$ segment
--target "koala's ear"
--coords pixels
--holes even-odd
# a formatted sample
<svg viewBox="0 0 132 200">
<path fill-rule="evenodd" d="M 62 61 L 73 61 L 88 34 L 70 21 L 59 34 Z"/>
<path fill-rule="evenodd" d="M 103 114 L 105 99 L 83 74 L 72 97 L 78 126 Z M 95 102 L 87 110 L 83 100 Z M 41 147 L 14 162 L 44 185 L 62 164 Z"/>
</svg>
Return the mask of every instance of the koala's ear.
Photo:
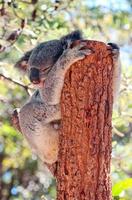
<svg viewBox="0 0 132 200">
<path fill-rule="evenodd" d="M 82 32 L 80 30 L 76 30 L 60 38 L 60 40 L 62 44 L 64 49 L 67 49 L 69 46 L 70 48 L 70 46 L 74 41 L 83 39 Z"/>
<path fill-rule="evenodd" d="M 22 72 L 26 72 L 28 67 L 28 61 L 33 50 L 33 49 L 29 51 L 24 54 L 24 56 L 19 59 L 15 65 L 16 69 L 17 67 L 18 69 L 24 71 Z"/>
</svg>

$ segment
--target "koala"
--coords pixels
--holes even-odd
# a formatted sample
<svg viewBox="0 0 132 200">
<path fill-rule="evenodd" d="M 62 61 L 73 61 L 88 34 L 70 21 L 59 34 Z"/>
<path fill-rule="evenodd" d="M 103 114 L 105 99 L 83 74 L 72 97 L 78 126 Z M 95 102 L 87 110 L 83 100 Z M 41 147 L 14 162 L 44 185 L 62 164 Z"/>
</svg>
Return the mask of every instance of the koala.
<svg viewBox="0 0 132 200">
<path fill-rule="evenodd" d="M 83 49 L 86 45 L 84 41 L 77 46 L 71 48 L 70 45 L 74 40 L 82 38 L 80 32 L 74 32 L 58 40 L 55 40 L 40 44 L 35 48 L 27 53 L 17 62 L 16 66 L 20 65 L 23 61 L 28 69 L 29 78 L 38 88 L 31 97 L 25 105 L 19 111 L 15 110 L 13 114 L 17 125 L 19 124 L 18 128 L 26 138 L 34 153 L 37 154 L 44 163 L 51 164 L 55 163 L 57 161 L 58 149 L 58 140 L 60 123 L 61 119 L 60 104 L 61 92 L 63 87 L 65 75 L 67 71 L 71 65 L 79 60 L 84 59 L 84 57 L 91 54 L 91 50 L 87 48 Z M 118 65 L 119 53 L 119 49 L 116 45 L 112 43 L 108 43 L 108 47 L 112 50 L 114 66 L 115 66 L 114 75 L 113 89 L 114 93 L 117 87 L 114 82 L 118 82 L 120 71 Z"/>
<path fill-rule="evenodd" d="M 41 160 L 45 163 L 51 164 L 56 162 L 57 158 L 58 150 L 58 131 L 61 118 L 60 107 L 60 101 L 61 93 L 63 86 L 65 74 L 72 64 L 82 59 L 87 55 L 91 54 L 91 49 L 82 49 L 87 45 L 83 42 L 77 46 L 72 48 L 70 46 L 71 42 L 73 42 L 73 34 L 76 41 L 77 37 L 75 37 L 77 32 L 74 32 L 59 41 L 50 41 L 39 45 L 31 51 L 26 54 L 26 59 L 21 58 L 21 62 L 27 61 L 29 77 L 30 79 L 38 88 L 31 97 L 25 105 L 19 111 L 15 110 L 14 116 L 17 116 L 17 122 L 20 126 L 16 128 L 18 128 L 26 138 L 31 147 L 33 152 L 39 156 Z M 77 39 L 81 38 L 81 34 Z"/>
</svg>

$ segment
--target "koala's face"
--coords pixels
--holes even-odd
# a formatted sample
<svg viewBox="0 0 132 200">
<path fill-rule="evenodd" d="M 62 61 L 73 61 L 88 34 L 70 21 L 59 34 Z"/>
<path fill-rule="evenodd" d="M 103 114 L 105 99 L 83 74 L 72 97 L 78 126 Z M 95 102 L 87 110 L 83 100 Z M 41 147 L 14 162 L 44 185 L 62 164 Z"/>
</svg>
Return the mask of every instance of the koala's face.
<svg viewBox="0 0 132 200">
<path fill-rule="evenodd" d="M 29 64 L 29 69 L 28 67 L 30 81 L 34 84 L 39 84 L 45 80 L 47 76 L 47 75 L 63 52 L 63 47 L 60 41 L 58 40 L 53 40 L 51 41 L 45 42 L 38 45 L 33 51 L 30 57 L 28 62 Z"/>
</svg>

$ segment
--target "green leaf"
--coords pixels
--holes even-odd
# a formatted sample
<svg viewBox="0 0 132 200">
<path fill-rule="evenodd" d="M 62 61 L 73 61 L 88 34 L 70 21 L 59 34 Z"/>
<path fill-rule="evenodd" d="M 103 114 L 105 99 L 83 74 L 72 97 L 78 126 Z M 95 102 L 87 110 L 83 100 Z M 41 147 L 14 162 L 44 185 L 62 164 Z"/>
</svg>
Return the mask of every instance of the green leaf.
<svg viewBox="0 0 132 200">
<path fill-rule="evenodd" d="M 128 178 L 122 181 L 117 182 L 113 187 L 112 190 L 112 195 L 115 196 L 119 196 L 121 192 L 127 189 L 132 188 L 132 178 Z"/>
</svg>

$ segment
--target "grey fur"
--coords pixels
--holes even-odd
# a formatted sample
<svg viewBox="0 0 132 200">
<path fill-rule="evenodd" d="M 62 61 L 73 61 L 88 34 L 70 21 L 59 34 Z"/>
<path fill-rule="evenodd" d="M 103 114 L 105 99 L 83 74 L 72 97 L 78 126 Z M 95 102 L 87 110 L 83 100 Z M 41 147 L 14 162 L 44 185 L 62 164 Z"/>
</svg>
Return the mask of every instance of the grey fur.
<svg viewBox="0 0 132 200">
<path fill-rule="evenodd" d="M 47 75 L 45 82 L 44 87 L 37 89 L 28 102 L 21 108 L 18 114 L 20 127 L 22 132 L 25 136 L 31 147 L 34 152 L 40 157 L 42 161 L 50 164 L 54 163 L 57 159 L 58 149 L 58 129 L 55 122 L 59 121 L 61 120 L 60 105 L 59 107 L 60 102 L 60 98 L 66 72 L 73 63 L 84 58 L 86 54 L 87 55 L 91 54 L 91 51 L 89 49 L 81 50 L 81 48 L 85 46 L 84 42 L 83 44 L 77 46 L 71 49 L 71 48 L 66 49 L 55 64 L 52 67 L 50 71 Z"/>
<path fill-rule="evenodd" d="M 64 36 L 59 39 L 49 41 L 41 43 L 31 50 L 25 53 L 24 56 L 22 56 L 14 66 L 24 71 L 26 70 L 26 65 L 28 65 L 28 70 L 33 67 L 41 69 L 43 68 L 52 67 L 54 64 L 62 54 L 65 49 L 68 48 L 68 44 L 73 42 L 73 41 L 82 39 L 82 35 L 81 31 L 77 30 L 76 30 L 67 35 Z M 22 66 L 25 64 L 25 67 Z M 30 74 L 29 75 L 30 77 Z"/>
</svg>

